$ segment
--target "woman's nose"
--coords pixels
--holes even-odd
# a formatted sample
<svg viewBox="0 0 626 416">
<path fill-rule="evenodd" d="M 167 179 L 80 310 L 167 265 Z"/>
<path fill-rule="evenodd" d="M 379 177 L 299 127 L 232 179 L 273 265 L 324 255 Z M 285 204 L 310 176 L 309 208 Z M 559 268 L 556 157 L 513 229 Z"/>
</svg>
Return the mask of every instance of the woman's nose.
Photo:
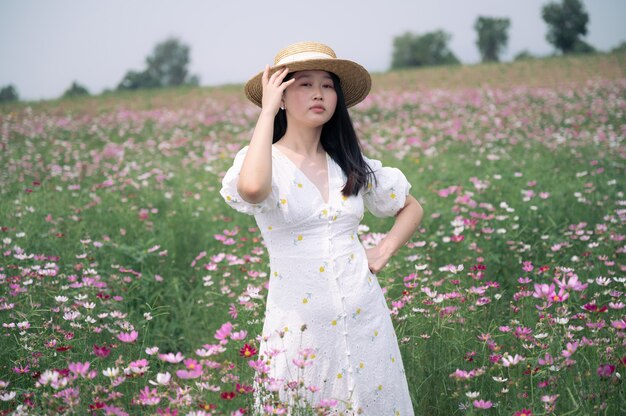
<svg viewBox="0 0 626 416">
<path fill-rule="evenodd" d="M 315 87 L 314 93 L 314 97 L 312 98 L 316 99 L 323 100 L 323 94 L 322 87 L 320 86 L 316 88 Z"/>
</svg>

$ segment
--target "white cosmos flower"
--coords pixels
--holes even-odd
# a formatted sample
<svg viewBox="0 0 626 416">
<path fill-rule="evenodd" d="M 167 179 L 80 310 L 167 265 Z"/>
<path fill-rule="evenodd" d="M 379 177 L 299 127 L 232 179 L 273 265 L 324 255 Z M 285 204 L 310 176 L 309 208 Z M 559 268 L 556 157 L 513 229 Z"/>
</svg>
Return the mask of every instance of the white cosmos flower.
<svg viewBox="0 0 626 416">
<path fill-rule="evenodd" d="M 114 378 L 118 376 L 120 371 L 119 368 L 115 367 L 116 368 L 107 368 L 107 369 L 102 371 L 102 372 L 105 377 Z"/>
<path fill-rule="evenodd" d="M 0 394 L 0 400 L 3 401 L 9 401 L 13 399 L 16 395 L 16 392 L 14 391 L 10 392 L 8 392 L 6 393 Z"/>
<path fill-rule="evenodd" d="M 171 375 L 168 371 L 164 373 L 158 373 L 156 377 L 156 382 L 149 379 L 149 383 L 155 385 L 167 385 L 169 384 L 171 379 Z"/>
</svg>

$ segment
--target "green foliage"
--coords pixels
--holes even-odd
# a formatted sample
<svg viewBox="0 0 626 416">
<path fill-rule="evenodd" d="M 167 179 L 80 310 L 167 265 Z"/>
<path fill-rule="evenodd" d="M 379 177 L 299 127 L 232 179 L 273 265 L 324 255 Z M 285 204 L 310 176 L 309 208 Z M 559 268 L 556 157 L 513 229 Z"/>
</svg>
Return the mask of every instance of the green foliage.
<svg viewBox="0 0 626 416">
<path fill-rule="evenodd" d="M 514 58 L 515 61 L 527 60 L 532 59 L 536 59 L 537 57 L 533 55 L 530 51 L 526 50 L 523 50 L 519 52 Z"/>
<path fill-rule="evenodd" d="M 370 154 L 405 172 L 426 212 L 423 227 L 378 276 L 392 305 L 392 314 L 416 415 L 512 415 L 529 408 L 536 415 L 624 414 L 624 334 L 610 323 L 624 317 L 618 303 L 624 287 L 619 257 L 623 244 L 623 154 L 617 151 L 625 113 L 613 110 L 623 102 L 623 55 L 562 57 L 509 64 L 423 69 L 376 75 L 385 88 L 373 92 L 373 105 L 351 110 Z M 4 320 L 0 340 L 0 379 L 8 383 L 0 402 L 1 414 L 105 414 L 94 407 L 105 404 L 120 414 L 187 413 L 217 406 L 213 414 L 231 414 L 241 407 L 252 413 L 252 395 L 238 393 L 235 383 L 248 384 L 253 371 L 239 349 L 246 343 L 259 348 L 254 337 L 262 331 L 264 300 L 250 297 L 248 287 L 259 288 L 264 299 L 269 261 L 252 218 L 233 212 L 218 194 L 220 180 L 236 146 L 246 144 L 257 116 L 239 91 L 183 89 L 111 95 L 90 100 L 96 107 L 70 100 L 5 107 L 6 149 L 0 153 L 0 204 L 0 248 L 0 309 Z M 542 310 L 533 293 L 534 283 L 549 285 L 569 268 L 588 288 Z M 176 375 L 186 364 L 166 362 L 145 350 L 154 346 L 204 363 L 203 378 L 186 380 Z M 214 333 L 226 321 L 248 334 L 245 340 L 224 339 L 224 351 L 201 357 L 199 347 L 218 343 Z M 62 387 L 38 382 L 43 374 L 69 370 L 69 365 L 84 362 L 95 375 L 67 376 Z M 373 243 L 375 234 L 389 229 L 393 220 L 375 218 L 368 213 L 363 222 L 372 231 L 358 237 Z M 151 407 L 137 402 L 147 388 L 157 390 L 160 403 Z M 494 408 L 482 410 L 474 407 L 467 393 L 476 392 Z M 134 329 L 140 334 L 135 342 L 122 342 L 116 335 Z M 442 91 L 420 90 L 406 82 L 410 77 Z M 600 377 L 598 369 L 608 363 L 617 366 L 611 377 Z M 144 372 L 131 372 L 132 363 L 145 358 L 149 365 Z M 583 338 L 569 364 L 562 354 Z M 152 384 L 165 371 L 173 375 L 168 385 Z M 462 241 L 447 241 L 462 221 Z M 524 356 L 518 364 L 504 366 L 502 357 Z M 112 350 L 108 356 L 96 355 L 95 344 Z M 526 259 L 536 265 L 532 272 L 519 269 Z M 463 272 L 440 268 L 449 264 L 466 266 Z M 107 368 L 119 369 L 119 378 L 103 375 Z M 219 393 L 237 390 L 234 400 L 221 398 Z M 539 364 L 549 354 L 554 358 L 554 365 Z M 229 314 L 231 303 L 239 316 Z M 228 244 L 217 237 L 233 237 Z"/>
<path fill-rule="evenodd" d="M 611 50 L 611 52 L 616 53 L 621 53 L 626 52 L 626 41 L 623 41 L 617 46 Z"/>
<path fill-rule="evenodd" d="M 146 69 L 140 72 L 129 70 L 118 86 L 118 90 L 132 90 L 146 88 L 171 87 L 185 85 L 199 85 L 199 80 L 198 76 L 189 74 L 188 69 L 190 48 L 175 38 L 170 38 L 156 45 L 151 55 L 146 58 Z"/>
<path fill-rule="evenodd" d="M 510 26 L 510 19 L 506 18 L 495 18 L 479 16 L 476 21 L 474 27 L 477 32 L 478 38 L 476 43 L 480 52 L 482 61 L 485 62 L 491 61 L 496 62 L 500 61 L 500 55 L 506 47 L 508 40 L 508 30 Z"/>
<path fill-rule="evenodd" d="M 549 27 L 546 39 L 564 54 L 577 52 L 576 48 L 579 47 L 580 37 L 587 34 L 587 25 L 589 21 L 589 15 L 585 10 L 580 0 L 563 0 L 562 3 L 549 3 L 542 8 L 542 17 Z"/>
<path fill-rule="evenodd" d="M 0 90 L 0 103 L 3 102 L 11 102 L 18 101 L 19 99 L 18 94 L 16 89 L 13 85 L 9 85 L 4 87 Z"/>
<path fill-rule="evenodd" d="M 461 63 L 458 59 L 448 47 L 448 43 L 452 36 L 443 31 L 439 30 L 421 35 L 414 34 L 409 32 L 394 38 L 393 44 L 394 48 L 392 58 L 392 69 L 427 66 L 457 64 Z"/>
<path fill-rule="evenodd" d="M 572 53 L 581 54 L 583 54 L 596 53 L 596 49 L 593 46 L 586 42 L 581 39 L 578 39 L 574 45 L 573 50 L 572 48 Z"/>
<path fill-rule="evenodd" d="M 74 81 L 68 89 L 64 92 L 63 97 L 64 98 L 70 98 L 80 96 L 89 96 L 90 94 L 86 87 L 83 86 Z"/>
</svg>

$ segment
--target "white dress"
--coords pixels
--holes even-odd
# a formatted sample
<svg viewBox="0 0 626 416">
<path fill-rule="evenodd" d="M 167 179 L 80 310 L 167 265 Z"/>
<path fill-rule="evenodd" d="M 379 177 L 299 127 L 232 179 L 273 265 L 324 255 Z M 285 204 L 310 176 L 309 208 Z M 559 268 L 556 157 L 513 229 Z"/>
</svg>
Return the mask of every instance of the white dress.
<svg viewBox="0 0 626 416">
<path fill-rule="evenodd" d="M 376 416 L 397 415 L 414 415 L 396 336 L 385 299 L 376 277 L 369 269 L 365 251 L 357 235 L 357 228 L 363 216 L 365 207 L 376 216 L 393 216 L 404 204 L 410 185 L 400 170 L 382 166 L 379 161 L 364 158 L 376 174 L 376 181 L 357 196 L 345 197 L 340 193 L 346 178 L 340 167 L 327 155 L 329 199 L 326 203 L 318 189 L 296 165 L 276 148 L 272 147 L 272 192 L 262 203 L 251 204 L 240 198 L 236 187 L 240 169 L 248 146 L 238 152 L 232 165 L 223 178 L 221 194 L 228 204 L 239 212 L 254 215 L 269 253 L 270 276 L 262 338 L 258 354 L 269 362 L 266 388 L 279 391 L 282 400 L 295 391 L 311 405 L 337 402 L 335 408 L 342 414 L 359 414 Z"/>
</svg>

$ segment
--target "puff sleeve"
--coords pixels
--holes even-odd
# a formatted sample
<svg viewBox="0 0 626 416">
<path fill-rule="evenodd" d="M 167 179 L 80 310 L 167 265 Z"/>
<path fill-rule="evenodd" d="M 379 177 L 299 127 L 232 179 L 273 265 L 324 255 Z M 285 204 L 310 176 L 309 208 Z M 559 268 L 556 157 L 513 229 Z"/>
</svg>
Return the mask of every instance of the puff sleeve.
<svg viewBox="0 0 626 416">
<path fill-rule="evenodd" d="M 399 169 L 390 167 L 383 167 L 380 161 L 364 157 L 365 162 L 372 168 L 376 178 L 368 187 L 363 196 L 365 206 L 374 216 L 381 217 L 387 217 L 394 216 L 404 205 L 411 186 L 405 176 Z"/>
<path fill-rule="evenodd" d="M 277 190 L 273 179 L 272 181 L 272 189 L 269 195 L 261 202 L 256 204 L 245 201 L 239 194 L 237 190 L 237 184 L 241 168 L 249 146 L 244 146 L 236 155 L 232 165 L 227 171 L 222 181 L 222 186 L 220 193 L 224 200 L 233 208 L 239 212 L 251 215 L 254 215 L 267 212 L 277 206 Z"/>
</svg>

